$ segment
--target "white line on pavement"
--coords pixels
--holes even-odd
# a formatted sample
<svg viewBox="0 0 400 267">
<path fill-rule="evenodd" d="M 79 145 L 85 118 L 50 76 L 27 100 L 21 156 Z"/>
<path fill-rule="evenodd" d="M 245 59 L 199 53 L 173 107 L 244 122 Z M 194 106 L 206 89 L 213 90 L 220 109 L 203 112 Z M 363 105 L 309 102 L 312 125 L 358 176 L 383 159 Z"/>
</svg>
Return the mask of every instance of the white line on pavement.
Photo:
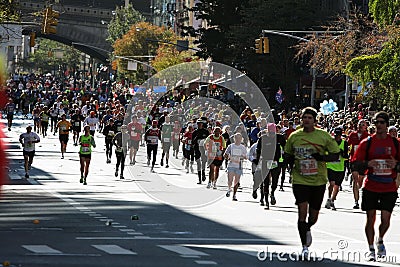
<svg viewBox="0 0 400 267">
<path fill-rule="evenodd" d="M 62 252 L 58 250 L 52 248 L 46 245 L 25 245 L 21 246 L 28 250 L 35 253 L 40 254 L 62 254 Z"/>
<path fill-rule="evenodd" d="M 194 249 L 187 248 L 183 246 L 177 245 L 158 245 L 158 247 L 160 247 L 166 250 L 168 250 L 181 255 L 179 256 L 208 256 L 210 255 L 203 252 L 194 250 Z"/>
<path fill-rule="evenodd" d="M 138 254 L 130 250 L 128 250 L 116 245 L 92 245 L 92 246 L 109 254 L 116 255 L 136 255 Z"/>
<path fill-rule="evenodd" d="M 204 265 L 217 265 L 217 262 L 213 261 L 207 261 L 197 260 L 195 261 L 197 264 Z"/>
</svg>

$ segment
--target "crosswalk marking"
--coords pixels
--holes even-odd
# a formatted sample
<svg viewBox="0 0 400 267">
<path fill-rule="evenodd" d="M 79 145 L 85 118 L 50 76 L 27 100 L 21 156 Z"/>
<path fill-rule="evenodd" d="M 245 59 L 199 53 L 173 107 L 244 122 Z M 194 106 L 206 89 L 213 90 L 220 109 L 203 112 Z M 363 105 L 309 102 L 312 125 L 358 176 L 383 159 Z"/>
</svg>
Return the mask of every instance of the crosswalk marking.
<svg viewBox="0 0 400 267">
<path fill-rule="evenodd" d="M 209 255 L 203 252 L 194 250 L 186 247 L 175 245 L 157 245 L 162 248 L 176 253 L 183 257 L 192 256 L 207 256 Z"/>
<path fill-rule="evenodd" d="M 28 250 L 35 253 L 40 254 L 62 254 L 62 252 L 58 250 L 52 248 L 46 245 L 25 245 L 21 246 Z"/>
<path fill-rule="evenodd" d="M 117 245 L 92 245 L 92 246 L 109 254 L 116 255 L 135 255 L 138 254 L 134 252 L 123 248 Z"/>
<path fill-rule="evenodd" d="M 217 265 L 217 262 L 213 261 L 207 261 L 197 260 L 195 261 L 197 264 L 204 265 Z"/>
</svg>

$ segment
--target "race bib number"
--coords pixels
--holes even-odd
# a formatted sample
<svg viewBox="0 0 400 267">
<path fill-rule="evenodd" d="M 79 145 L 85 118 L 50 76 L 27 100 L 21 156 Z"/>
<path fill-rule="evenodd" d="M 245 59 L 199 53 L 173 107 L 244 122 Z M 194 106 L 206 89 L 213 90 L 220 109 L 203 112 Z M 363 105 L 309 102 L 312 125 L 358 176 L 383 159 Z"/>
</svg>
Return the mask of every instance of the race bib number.
<svg viewBox="0 0 400 267">
<path fill-rule="evenodd" d="M 109 130 L 108 135 L 111 136 L 115 135 L 114 131 L 110 131 Z"/>
<path fill-rule="evenodd" d="M 269 169 L 273 169 L 278 167 L 278 165 L 277 161 L 272 160 L 268 160 L 267 163 L 267 168 Z"/>
<path fill-rule="evenodd" d="M 122 147 L 116 147 L 116 150 L 114 151 L 118 152 L 122 152 Z"/>
<path fill-rule="evenodd" d="M 392 174 L 392 170 L 388 165 L 386 161 L 387 160 L 374 160 L 377 162 L 377 166 L 375 167 L 373 171 L 374 171 L 374 175 L 385 176 L 390 176 Z"/>
<path fill-rule="evenodd" d="M 163 140 L 165 143 L 169 143 L 170 142 L 170 138 L 163 138 Z"/>
<path fill-rule="evenodd" d="M 175 135 L 174 133 L 174 138 L 177 139 L 179 139 L 180 135 L 181 134 L 177 133 Z"/>
<path fill-rule="evenodd" d="M 220 145 L 220 143 L 218 142 L 214 142 L 213 146 L 212 147 L 212 151 L 215 152 L 219 151 Z"/>
<path fill-rule="evenodd" d="M 82 152 L 89 152 L 90 150 L 90 148 L 88 147 L 82 147 Z"/>
<path fill-rule="evenodd" d="M 80 126 L 80 122 L 78 121 L 79 122 L 74 122 L 74 124 L 77 128 L 78 127 Z"/>
<path fill-rule="evenodd" d="M 60 129 L 62 131 L 66 131 L 67 129 L 67 127 L 65 126 L 61 126 Z"/>
<path fill-rule="evenodd" d="M 148 138 L 147 139 L 150 144 L 157 144 L 158 143 L 158 139 L 157 136 L 148 136 Z"/>
<path fill-rule="evenodd" d="M 118 126 L 117 129 L 118 132 L 121 132 L 121 126 Z"/>
<path fill-rule="evenodd" d="M 354 145 L 354 151 L 355 153 L 359 145 Z"/>
<path fill-rule="evenodd" d="M 187 144 L 191 145 L 192 144 L 192 140 L 187 140 Z"/>
<path fill-rule="evenodd" d="M 186 143 L 185 148 L 186 150 L 190 150 L 191 148 L 191 146 L 187 144 Z"/>
<path fill-rule="evenodd" d="M 305 160 L 300 160 L 300 170 L 301 174 L 305 176 L 314 175 L 318 174 L 318 165 L 316 160 L 314 159 L 309 159 Z"/>
<path fill-rule="evenodd" d="M 133 131 L 131 131 L 131 137 L 138 137 L 139 135 L 139 134 Z"/>
</svg>

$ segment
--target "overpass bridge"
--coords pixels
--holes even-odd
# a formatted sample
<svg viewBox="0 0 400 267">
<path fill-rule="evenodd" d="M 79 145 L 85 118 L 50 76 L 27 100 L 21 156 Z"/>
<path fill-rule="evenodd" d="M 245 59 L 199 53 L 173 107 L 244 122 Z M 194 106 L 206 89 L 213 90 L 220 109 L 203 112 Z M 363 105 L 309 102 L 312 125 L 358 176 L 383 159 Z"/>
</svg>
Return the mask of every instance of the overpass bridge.
<svg viewBox="0 0 400 267">
<path fill-rule="evenodd" d="M 53 4 L 52 8 L 60 13 L 56 34 L 42 34 L 40 28 L 42 17 L 34 16 L 34 13 L 44 10 L 47 6 L 48 1 L 44 0 L 16 0 L 21 11 L 23 20 L 32 22 L 36 25 L 23 26 L 23 35 L 29 35 L 32 31 L 36 32 L 36 36 L 53 40 L 73 47 L 106 64 L 109 55 L 112 51 L 111 44 L 106 41 L 108 33 L 107 28 L 107 24 L 111 19 L 116 6 L 124 6 L 125 0 L 60 0 Z M 134 1 L 130 0 L 135 9 L 142 13 L 146 17 L 150 16 L 150 0 L 138 0 Z"/>
</svg>

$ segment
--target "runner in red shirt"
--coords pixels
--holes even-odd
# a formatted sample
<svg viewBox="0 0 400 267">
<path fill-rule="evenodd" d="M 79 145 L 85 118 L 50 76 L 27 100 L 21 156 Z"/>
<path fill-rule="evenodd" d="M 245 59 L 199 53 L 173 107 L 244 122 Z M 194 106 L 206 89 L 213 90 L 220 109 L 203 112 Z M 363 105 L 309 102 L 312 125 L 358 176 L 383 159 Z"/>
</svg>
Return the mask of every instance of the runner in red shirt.
<svg viewBox="0 0 400 267">
<path fill-rule="evenodd" d="M 400 150 L 399 141 L 395 138 L 391 137 L 387 132 L 389 124 L 389 115 L 385 112 L 378 112 L 375 116 L 374 121 L 377 131 L 375 134 L 361 142 L 353 158 L 353 169 L 355 174 L 366 174 L 367 178 L 365 179 L 362 194 L 362 210 L 366 211 L 367 219 L 365 231 L 370 251 L 369 256 L 369 261 L 375 261 L 376 259 L 374 244 L 374 234 L 375 236 L 374 226 L 376 218 L 376 210 L 381 210 L 381 223 L 379 227 L 379 234 L 377 242 L 378 253 L 378 257 L 382 257 L 386 256 L 386 250 L 383 242 L 383 238 L 389 227 L 391 215 L 398 196 L 397 191 L 399 184 L 400 158 Z"/>
<path fill-rule="evenodd" d="M 369 136 L 368 132 L 367 131 L 367 124 L 365 120 L 361 120 L 358 122 L 358 126 L 357 131 L 354 131 L 350 133 L 347 140 L 348 144 L 351 147 L 350 152 L 350 156 L 349 161 L 351 164 L 354 160 L 354 155 L 361 141 Z M 359 176 L 356 176 L 356 172 L 352 171 L 353 191 L 353 193 L 355 201 L 354 209 L 359 209 L 359 190 L 361 187 L 362 181 L 364 176 L 363 175 Z"/>
<path fill-rule="evenodd" d="M 133 165 L 136 163 L 136 155 L 139 148 L 139 144 L 141 139 L 141 134 L 143 130 L 143 129 L 142 125 L 138 122 L 138 119 L 136 115 L 132 115 L 132 120 L 128 125 L 128 131 L 130 138 L 128 145 L 129 145 L 130 151 L 130 164 Z"/>
</svg>

